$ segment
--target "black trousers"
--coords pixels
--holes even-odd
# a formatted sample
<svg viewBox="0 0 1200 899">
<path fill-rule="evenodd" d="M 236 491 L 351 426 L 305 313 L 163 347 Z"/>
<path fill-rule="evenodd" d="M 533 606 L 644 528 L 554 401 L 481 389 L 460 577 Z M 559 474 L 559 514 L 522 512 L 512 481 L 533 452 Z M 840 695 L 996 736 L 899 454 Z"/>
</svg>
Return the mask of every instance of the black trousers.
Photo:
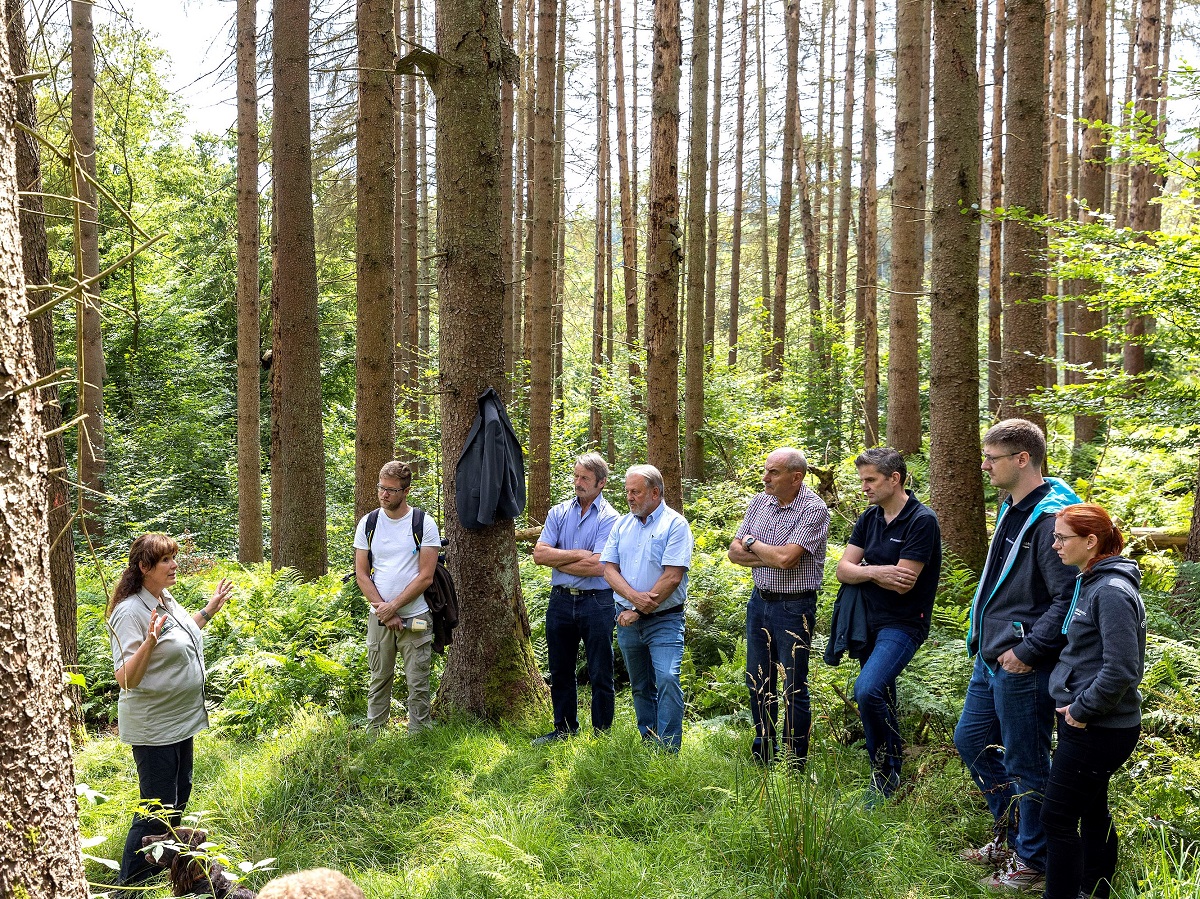
<svg viewBox="0 0 1200 899">
<path fill-rule="evenodd" d="M 1131 755 L 1139 739 L 1140 725 L 1128 728 L 1071 727 L 1060 715 L 1058 719 L 1058 742 L 1042 804 L 1041 819 L 1047 842 L 1046 882 L 1044 899 L 1076 899 L 1080 895 L 1108 899 L 1118 859 L 1118 839 L 1108 807 L 1108 790 L 1111 777 Z"/>
<path fill-rule="evenodd" d="M 118 882 L 123 885 L 140 883 L 161 870 L 146 860 L 141 852 L 143 837 L 150 835 L 164 835 L 178 825 L 192 790 L 193 737 L 176 743 L 160 746 L 131 746 L 138 773 L 139 793 L 143 804 L 160 803 L 163 808 L 159 814 L 135 813 L 125 844 Z"/>
</svg>

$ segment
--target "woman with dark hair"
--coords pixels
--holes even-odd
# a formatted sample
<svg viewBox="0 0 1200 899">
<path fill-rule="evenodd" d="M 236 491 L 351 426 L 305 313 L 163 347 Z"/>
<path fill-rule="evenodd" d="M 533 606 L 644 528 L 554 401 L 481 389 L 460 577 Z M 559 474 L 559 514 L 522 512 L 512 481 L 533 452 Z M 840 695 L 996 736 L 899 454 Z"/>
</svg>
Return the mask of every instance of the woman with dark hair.
<svg viewBox="0 0 1200 899">
<path fill-rule="evenodd" d="M 116 680 L 119 686 L 118 721 L 120 738 L 132 746 L 142 804 L 162 805 L 160 814 L 135 814 L 124 848 L 119 877 L 120 885 L 138 884 L 161 870 L 147 863 L 141 853 L 143 836 L 166 833 L 179 822 L 192 788 L 193 737 L 208 724 L 204 700 L 205 670 L 201 630 L 226 603 L 233 589 L 229 579 L 221 580 L 205 607 L 190 615 L 167 591 L 176 579 L 178 543 L 163 533 L 148 533 L 137 538 L 131 546 L 128 563 L 112 595 L 107 614 Z"/>
<path fill-rule="evenodd" d="M 1081 896 L 1108 899 L 1118 856 L 1118 840 L 1108 806 L 1110 776 L 1132 755 L 1140 734 L 1141 697 L 1137 687 L 1143 677 L 1147 620 L 1140 594 L 1140 570 L 1134 562 L 1120 555 L 1125 540 L 1107 512 L 1096 504 L 1076 504 L 1060 510 L 1055 518 L 1054 545 L 1063 563 L 1080 568 L 1073 599 L 1061 630 L 1068 640 L 1051 675 L 1050 690 L 1058 712 L 1058 741 L 1042 806 L 1041 818 L 1048 845 L 1044 899 L 1076 899 Z"/>
</svg>

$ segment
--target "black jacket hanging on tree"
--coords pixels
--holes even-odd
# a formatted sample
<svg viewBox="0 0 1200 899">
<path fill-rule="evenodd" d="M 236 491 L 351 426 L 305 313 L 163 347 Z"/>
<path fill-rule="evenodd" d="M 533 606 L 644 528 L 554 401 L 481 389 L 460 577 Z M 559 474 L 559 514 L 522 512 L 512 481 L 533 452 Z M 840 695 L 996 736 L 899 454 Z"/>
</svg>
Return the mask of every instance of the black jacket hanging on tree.
<svg viewBox="0 0 1200 899">
<path fill-rule="evenodd" d="M 503 519 L 515 519 L 524 509 L 526 500 L 525 471 L 523 452 L 501 400 L 494 388 L 488 388 L 478 398 L 478 411 L 456 467 L 456 508 L 461 525 L 470 530 L 481 529 Z"/>
</svg>

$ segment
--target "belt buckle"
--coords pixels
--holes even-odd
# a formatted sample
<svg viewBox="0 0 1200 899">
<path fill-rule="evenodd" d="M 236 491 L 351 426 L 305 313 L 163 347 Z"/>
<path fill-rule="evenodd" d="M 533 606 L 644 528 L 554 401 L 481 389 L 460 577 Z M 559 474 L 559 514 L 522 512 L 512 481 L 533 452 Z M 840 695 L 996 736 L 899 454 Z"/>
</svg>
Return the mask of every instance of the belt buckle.
<svg viewBox="0 0 1200 899">
<path fill-rule="evenodd" d="M 570 595 L 577 597 L 584 594 L 585 591 L 577 588 L 567 587 L 566 589 Z"/>
</svg>

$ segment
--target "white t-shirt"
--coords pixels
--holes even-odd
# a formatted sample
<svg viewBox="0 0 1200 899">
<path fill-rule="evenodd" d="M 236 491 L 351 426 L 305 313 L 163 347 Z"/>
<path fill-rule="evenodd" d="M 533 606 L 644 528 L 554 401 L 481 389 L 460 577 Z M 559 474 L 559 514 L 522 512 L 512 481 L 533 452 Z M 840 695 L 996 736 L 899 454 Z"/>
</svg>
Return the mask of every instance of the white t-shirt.
<svg viewBox="0 0 1200 899">
<path fill-rule="evenodd" d="M 375 532 L 369 546 L 366 534 L 366 515 L 358 521 L 353 545 L 356 550 L 371 550 L 373 566 L 372 580 L 384 601 L 391 602 L 419 575 L 419 563 L 416 544 L 413 538 L 412 507 L 401 519 L 391 519 L 381 508 L 377 519 Z M 423 528 L 422 549 L 433 547 L 441 550 L 440 536 L 433 516 L 426 513 Z M 428 611 L 428 606 L 423 593 L 398 612 L 399 616 L 407 618 Z"/>
</svg>

